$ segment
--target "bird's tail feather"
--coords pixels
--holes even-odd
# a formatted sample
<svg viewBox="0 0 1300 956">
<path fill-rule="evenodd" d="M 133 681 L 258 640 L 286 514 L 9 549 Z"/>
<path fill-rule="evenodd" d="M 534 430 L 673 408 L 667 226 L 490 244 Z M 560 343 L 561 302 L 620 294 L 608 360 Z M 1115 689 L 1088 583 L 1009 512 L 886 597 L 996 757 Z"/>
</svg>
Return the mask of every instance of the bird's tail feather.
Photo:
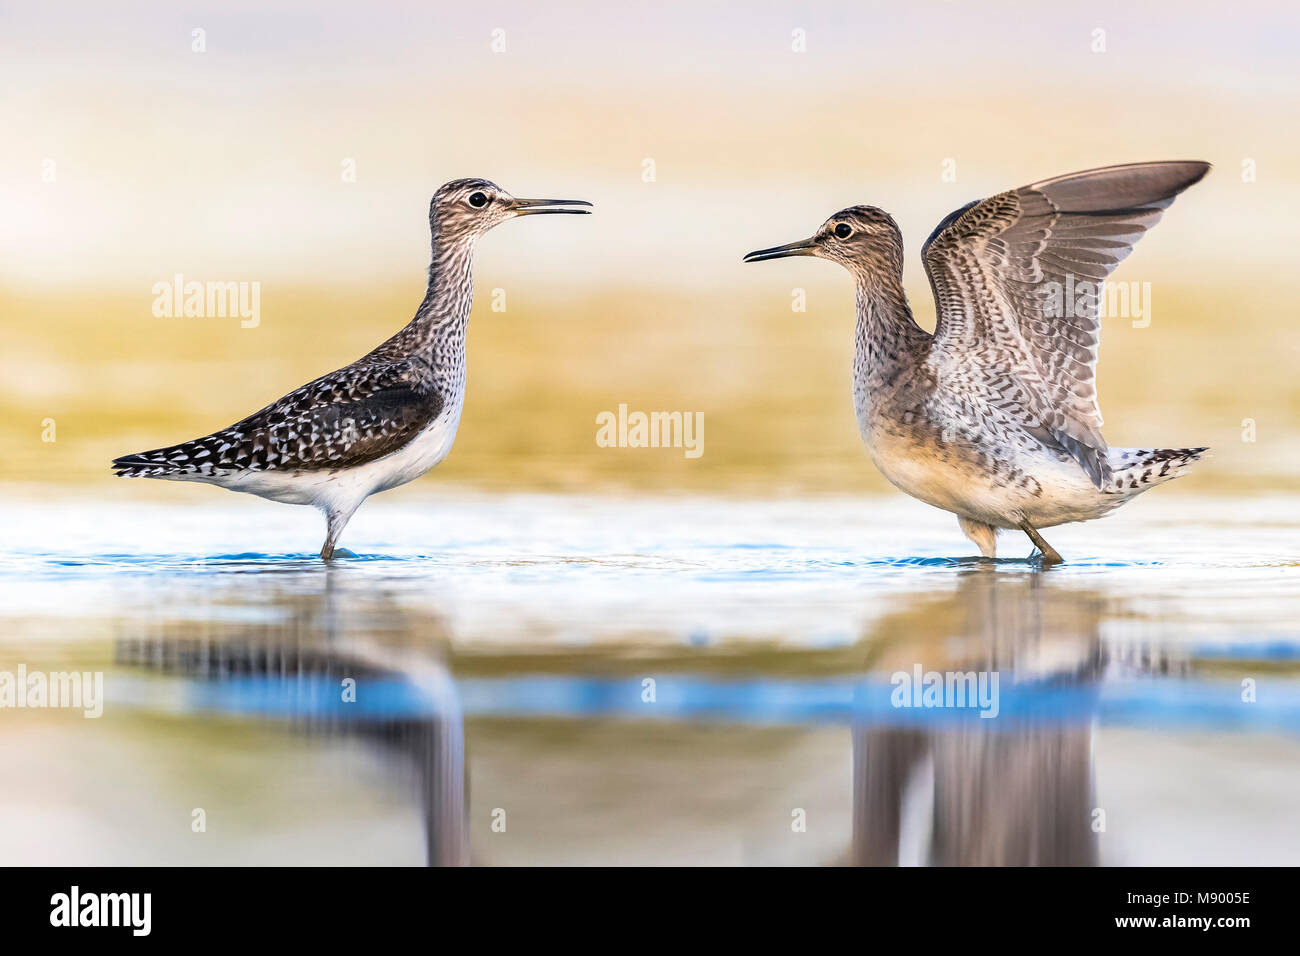
<svg viewBox="0 0 1300 956">
<path fill-rule="evenodd" d="M 1109 452 L 1108 459 L 1113 476 L 1110 491 L 1135 493 L 1180 476 L 1191 465 L 1202 458 L 1207 451 L 1207 446 L 1197 448 L 1159 449 L 1112 448 Z"/>
<path fill-rule="evenodd" d="M 189 443 L 173 446 L 122 456 L 113 460 L 111 467 L 117 477 L 137 478 L 141 477 L 154 478 L 178 477 L 196 472 L 195 464 L 189 450 Z"/>
<path fill-rule="evenodd" d="M 116 476 L 129 478 L 146 477 L 162 477 L 169 469 L 168 463 L 153 460 L 143 455 L 126 455 L 113 460 L 111 467 Z"/>
</svg>

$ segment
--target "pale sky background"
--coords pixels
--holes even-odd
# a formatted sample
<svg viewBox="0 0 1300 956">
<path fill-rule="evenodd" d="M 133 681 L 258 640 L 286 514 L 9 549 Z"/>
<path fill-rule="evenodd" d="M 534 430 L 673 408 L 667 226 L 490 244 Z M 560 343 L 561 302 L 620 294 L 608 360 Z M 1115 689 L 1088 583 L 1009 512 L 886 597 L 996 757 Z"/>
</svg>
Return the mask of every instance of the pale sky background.
<svg viewBox="0 0 1300 956">
<path fill-rule="evenodd" d="M 915 250 L 941 216 L 970 199 L 1078 168 L 1157 158 L 1203 158 L 1218 168 L 1139 251 L 1144 271 L 1233 269 L 1250 275 L 1290 261 L 1297 204 L 1297 15 L 1293 3 L 1091 3 L 1085 8 L 1027 2 L 617 3 L 267 3 L 236 1 L 196 5 L 157 2 L 0 4 L 3 151 L 0 163 L 0 282 L 12 287 L 111 283 L 135 289 L 177 272 L 196 278 L 365 284 L 393 278 L 418 284 L 426 261 L 428 197 L 439 183 L 459 175 L 484 175 L 519 195 L 580 197 L 599 204 L 591 220 L 535 220 L 503 227 L 484 243 L 480 269 L 580 283 L 638 280 L 740 288 L 759 280 L 789 287 L 791 271 L 760 280 L 738 260 L 749 249 L 803 237 L 835 209 L 860 201 L 881 205 L 900 219 L 910 251 L 908 282 L 923 282 Z M 1242 159 L 1256 160 L 1259 182 L 1241 182 Z M 794 29 L 807 30 L 807 53 L 791 52 Z M 356 159 L 357 183 L 341 182 L 341 163 Z M 956 160 L 957 182 L 939 181 L 945 158 Z M 640 181 L 645 157 L 656 162 L 657 183 Z M 205 29 L 207 53 L 190 51 L 195 28 Z M 1091 52 L 1095 28 L 1106 30 L 1106 53 Z M 506 53 L 489 48 L 496 28 L 505 30 Z M 56 182 L 41 181 L 44 160 L 56 163 Z"/>
<path fill-rule="evenodd" d="M 1295 233 L 1300 200 L 1300 39 L 1296 3 L 1102 0 L 1085 5 L 1003 0 L 947 2 L 429 3 L 223 2 L 0 3 L 0 443 L 3 480 L 106 480 L 111 456 L 208 432 L 367 350 L 407 322 L 425 290 L 429 196 L 448 178 L 483 175 L 520 196 L 590 199 L 595 215 L 504 223 L 479 246 L 466 421 L 438 480 L 577 487 L 608 479 L 657 487 L 884 488 L 862 451 L 848 398 L 853 289 L 845 271 L 807 258 L 745 266 L 744 252 L 801 238 L 841 207 L 872 202 L 896 215 L 909 249 L 905 277 L 919 323 L 930 325 L 934 308 L 917 252 L 936 222 L 967 201 L 1074 170 L 1151 159 L 1208 159 L 1216 170 L 1179 200 L 1112 278 L 1151 286 L 1150 327 L 1107 321 L 1098 381 L 1112 445 L 1214 445 L 1200 480 L 1232 488 L 1293 486 L 1300 469 L 1300 333 Z M 594 414 L 618 406 L 704 411 L 710 449 L 702 459 L 611 455 L 593 445 Z M 260 283 L 261 324 L 249 331 L 232 319 L 154 317 L 152 286 L 179 273 L 191 281 Z M 490 313 L 494 288 L 508 290 L 508 315 Z M 58 444 L 41 440 L 46 419 L 59 421 Z M 794 290 L 806 293 L 807 313 L 791 313 Z M 793 31 L 805 31 L 807 52 L 792 51 Z M 655 161 L 656 182 L 642 182 L 644 159 Z M 113 493 L 159 494 L 116 482 Z M 494 30 L 504 30 L 505 52 L 493 53 Z M 201 28 L 207 52 L 191 50 Z M 940 178 L 950 158 L 957 181 Z M 350 157 L 358 179 L 342 181 Z"/>
</svg>

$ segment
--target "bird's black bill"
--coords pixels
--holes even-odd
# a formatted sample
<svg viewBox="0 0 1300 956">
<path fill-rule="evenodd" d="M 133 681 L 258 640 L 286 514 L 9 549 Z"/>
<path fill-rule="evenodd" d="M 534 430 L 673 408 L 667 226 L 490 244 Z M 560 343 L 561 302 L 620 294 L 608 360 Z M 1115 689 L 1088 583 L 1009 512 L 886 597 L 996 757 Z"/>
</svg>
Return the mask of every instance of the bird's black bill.
<svg viewBox="0 0 1300 956">
<path fill-rule="evenodd" d="M 814 255 L 815 244 L 812 238 L 749 253 L 744 256 L 743 262 L 755 262 L 791 256 Z"/>
<path fill-rule="evenodd" d="M 579 200 L 537 199 L 515 199 L 512 203 L 512 207 L 518 216 L 544 214 L 589 214 L 589 208 L 564 208 L 572 206 L 591 207 L 591 203 Z"/>
</svg>

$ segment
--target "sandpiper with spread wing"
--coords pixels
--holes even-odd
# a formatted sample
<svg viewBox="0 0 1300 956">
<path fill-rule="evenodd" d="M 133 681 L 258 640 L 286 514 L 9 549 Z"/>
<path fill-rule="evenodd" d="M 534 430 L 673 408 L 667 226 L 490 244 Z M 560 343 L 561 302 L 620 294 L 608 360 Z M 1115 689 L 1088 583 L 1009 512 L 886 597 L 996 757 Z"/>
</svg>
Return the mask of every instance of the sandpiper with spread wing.
<svg viewBox="0 0 1300 956">
<path fill-rule="evenodd" d="M 1149 488 L 1178 476 L 1208 449 L 1110 448 L 1103 438 L 1095 385 L 1102 282 L 1185 188 L 1199 181 L 1211 168 L 1205 162 L 1177 161 L 1121 165 L 1055 177 L 971 203 L 946 216 L 921 249 L 936 303 L 937 329 L 930 335 L 915 323 L 903 289 L 903 241 L 895 220 L 879 208 L 859 205 L 837 212 L 809 239 L 747 254 L 747 262 L 790 256 L 817 256 L 842 264 L 855 278 L 857 314 L 853 391 L 860 433 L 875 464 L 893 485 L 922 501 L 955 514 L 962 530 L 987 557 L 994 557 L 999 530 L 1022 529 L 1040 552 L 1045 566 L 1063 560 L 1039 533 L 1043 528 L 1101 517 Z M 1059 290 L 1074 292 L 1065 309 Z"/>
<path fill-rule="evenodd" d="M 325 512 L 328 532 L 320 556 L 330 560 L 342 530 L 367 496 L 412 481 L 438 464 L 450 451 L 459 423 L 465 390 L 465 339 L 473 291 L 472 270 L 475 241 L 497 224 L 518 216 L 587 212 L 583 200 L 519 200 L 486 179 L 460 179 L 439 187 L 430 205 L 432 252 L 427 293 L 409 324 L 364 357 L 299 388 L 235 424 L 199 439 L 115 459 L 113 466 L 116 475 L 204 482 L 286 503 L 313 505 Z"/>
</svg>

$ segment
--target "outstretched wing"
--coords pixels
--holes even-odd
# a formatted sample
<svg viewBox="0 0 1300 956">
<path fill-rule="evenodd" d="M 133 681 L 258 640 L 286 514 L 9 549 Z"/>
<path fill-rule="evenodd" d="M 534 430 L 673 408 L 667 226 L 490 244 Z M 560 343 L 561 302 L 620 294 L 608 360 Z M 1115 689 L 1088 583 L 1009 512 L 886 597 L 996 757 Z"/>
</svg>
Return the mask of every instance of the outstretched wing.
<svg viewBox="0 0 1300 956">
<path fill-rule="evenodd" d="M 922 255 L 936 301 L 937 325 L 930 352 L 940 365 L 989 389 L 991 402 L 1040 430 L 1075 458 L 1099 488 L 1111 477 L 1094 382 L 1100 326 L 1098 307 L 1100 285 L 1182 190 L 1200 180 L 1211 167 L 1204 162 L 1153 162 L 1109 167 L 1056 177 L 972 203 L 948 216 L 925 243 Z"/>
<path fill-rule="evenodd" d="M 443 400 L 428 364 L 415 358 L 397 362 L 347 367 L 313 381 L 232 426 L 186 443 L 116 459 L 113 464 L 118 473 L 132 478 L 191 474 L 200 476 L 247 470 L 317 470 L 356 466 L 384 457 L 409 442 L 442 412 Z"/>
</svg>

